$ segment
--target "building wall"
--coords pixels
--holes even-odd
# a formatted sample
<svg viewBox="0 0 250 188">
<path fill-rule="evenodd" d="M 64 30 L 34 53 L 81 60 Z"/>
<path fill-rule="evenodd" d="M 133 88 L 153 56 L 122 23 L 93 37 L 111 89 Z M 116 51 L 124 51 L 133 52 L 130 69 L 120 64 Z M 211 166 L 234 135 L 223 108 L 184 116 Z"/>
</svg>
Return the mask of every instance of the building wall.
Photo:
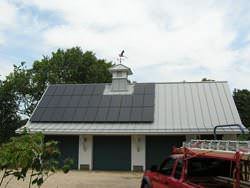
<svg viewBox="0 0 250 188">
<path fill-rule="evenodd" d="M 145 136 L 143 135 L 132 135 L 131 138 L 131 170 L 134 171 L 141 171 L 145 170 L 145 158 L 146 154 L 145 149 Z"/>
<path fill-rule="evenodd" d="M 87 170 L 92 170 L 92 162 L 93 144 L 93 136 L 91 135 L 80 135 L 79 138 L 79 160 L 78 169 Z"/>
</svg>

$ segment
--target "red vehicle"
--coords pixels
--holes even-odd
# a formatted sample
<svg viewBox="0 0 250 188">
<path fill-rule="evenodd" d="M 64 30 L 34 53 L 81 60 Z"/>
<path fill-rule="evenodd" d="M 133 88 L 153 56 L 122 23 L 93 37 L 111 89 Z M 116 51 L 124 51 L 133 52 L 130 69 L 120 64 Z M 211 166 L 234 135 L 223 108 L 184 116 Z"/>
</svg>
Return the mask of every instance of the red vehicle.
<svg viewBox="0 0 250 188">
<path fill-rule="evenodd" d="M 249 150 L 250 142 L 243 142 L 248 146 L 244 148 L 239 149 L 239 142 L 234 142 L 233 144 L 237 147 L 232 150 L 229 149 L 233 142 L 225 141 L 219 141 L 215 140 L 211 141 L 194 140 L 192 144 L 186 147 L 179 148 L 175 148 L 172 155 L 166 158 L 159 167 L 153 165 L 151 169 L 145 172 L 142 179 L 141 188 L 250 188 L 250 154 Z M 207 142 L 207 148 L 205 143 L 205 142 Z M 223 145 L 224 143 L 224 147 L 222 150 Z"/>
</svg>

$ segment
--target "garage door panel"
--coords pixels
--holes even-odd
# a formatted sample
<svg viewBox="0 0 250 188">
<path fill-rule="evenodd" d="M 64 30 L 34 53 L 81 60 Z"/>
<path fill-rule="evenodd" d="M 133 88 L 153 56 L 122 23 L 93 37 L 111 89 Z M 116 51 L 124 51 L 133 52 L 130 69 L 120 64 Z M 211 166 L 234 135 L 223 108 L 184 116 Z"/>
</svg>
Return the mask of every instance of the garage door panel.
<svg viewBox="0 0 250 188">
<path fill-rule="evenodd" d="M 78 167 L 78 162 L 79 144 L 79 136 L 75 136 L 55 135 L 46 135 L 45 137 L 45 141 L 53 140 L 58 142 L 58 147 L 61 153 L 60 160 L 59 158 L 60 165 L 62 165 L 64 160 L 68 158 L 72 159 L 74 161 L 73 168 L 73 169 L 77 169 Z"/>
<path fill-rule="evenodd" d="M 171 154 L 173 146 L 179 147 L 180 146 L 181 146 L 183 141 L 185 141 L 185 136 L 146 136 L 146 168 L 148 169 L 153 165 L 160 165 L 163 160 L 168 156 Z"/>
<path fill-rule="evenodd" d="M 96 170 L 130 170 L 131 166 L 131 137 L 127 136 L 94 136 L 93 160 L 93 168 Z"/>
</svg>

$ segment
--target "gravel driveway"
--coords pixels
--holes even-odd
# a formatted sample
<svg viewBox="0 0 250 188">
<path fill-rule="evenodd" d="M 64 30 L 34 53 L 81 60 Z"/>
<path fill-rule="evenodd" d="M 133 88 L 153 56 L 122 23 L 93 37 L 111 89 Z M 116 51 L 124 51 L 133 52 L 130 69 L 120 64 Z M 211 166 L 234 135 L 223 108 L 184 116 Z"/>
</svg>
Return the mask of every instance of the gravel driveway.
<svg viewBox="0 0 250 188">
<path fill-rule="evenodd" d="M 64 174 L 60 172 L 57 173 L 50 177 L 47 182 L 45 182 L 41 188 L 139 188 L 142 175 L 142 173 L 126 172 L 105 172 L 99 171 L 101 172 L 91 171 L 71 171 L 67 174 Z M 28 181 L 27 179 L 24 183 L 21 179 L 21 181 L 17 181 L 13 179 L 6 188 L 24 188 L 28 187 Z"/>
</svg>

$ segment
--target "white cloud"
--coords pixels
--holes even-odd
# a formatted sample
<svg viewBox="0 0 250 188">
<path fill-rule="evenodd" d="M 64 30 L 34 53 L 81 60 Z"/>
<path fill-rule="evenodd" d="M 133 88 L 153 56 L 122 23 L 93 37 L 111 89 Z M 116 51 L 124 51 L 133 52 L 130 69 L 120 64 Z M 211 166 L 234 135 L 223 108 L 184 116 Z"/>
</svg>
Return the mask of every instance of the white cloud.
<svg viewBox="0 0 250 188">
<path fill-rule="evenodd" d="M 93 0 L 89 1 L 85 0 L 76 0 L 72 1 L 66 0 L 22 0 L 23 4 L 36 6 L 42 11 L 49 11 L 59 14 L 65 23 L 49 28 L 40 34 L 44 37 L 44 48 L 50 49 L 62 47 L 65 48 L 77 45 L 87 50 L 92 50 L 96 52 L 98 56 L 110 60 L 114 60 L 116 55 L 121 49 L 125 49 L 128 58 L 125 63 L 133 68 L 136 74 L 133 78 L 140 81 L 169 81 L 192 80 L 199 80 L 203 77 L 210 77 L 214 79 L 228 80 L 236 87 L 250 87 L 248 80 L 250 77 L 250 66 L 249 62 L 250 58 L 250 46 L 248 44 L 240 49 L 233 49 L 231 46 L 241 31 L 238 26 L 243 25 L 245 20 L 250 20 L 250 13 L 241 11 L 250 4 L 239 1 L 236 7 L 230 1 L 209 1 L 187 0 L 183 1 L 167 0 L 161 0 L 157 1 L 149 0 L 142 1 L 138 0 L 129 0 L 125 1 L 111 0 Z M 149 74 L 153 76 L 148 77 Z"/>
</svg>

